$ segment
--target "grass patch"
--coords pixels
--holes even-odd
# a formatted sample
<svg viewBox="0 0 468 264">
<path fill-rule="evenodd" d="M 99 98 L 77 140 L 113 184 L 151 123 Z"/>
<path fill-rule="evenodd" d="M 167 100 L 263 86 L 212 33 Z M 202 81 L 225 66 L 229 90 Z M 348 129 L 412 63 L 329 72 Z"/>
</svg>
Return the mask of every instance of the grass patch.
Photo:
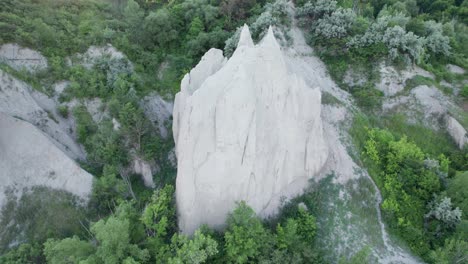
<svg viewBox="0 0 468 264">
<path fill-rule="evenodd" d="M 5 71 L 3 72 L 7 73 L 15 78 L 24 82 L 31 86 L 32 88 L 38 91 L 46 94 L 50 97 L 52 93 L 44 88 L 41 84 L 39 80 L 39 78 L 37 78 L 35 74 L 31 73 L 26 70 L 21 70 L 19 71 L 11 67 L 5 63 L 0 63 L 0 70 Z"/>
<path fill-rule="evenodd" d="M 80 224 L 80 220 L 85 218 L 85 209 L 81 206 L 77 197 L 65 191 L 55 190 L 45 187 L 34 187 L 22 195 L 18 200 L 13 193 L 8 193 L 6 202 L 1 211 L 0 226 L 0 252 L 4 252 L 9 246 L 26 241 L 42 242 L 49 238 L 61 238 L 77 234 L 81 234 L 84 230 Z"/>
<path fill-rule="evenodd" d="M 321 96 L 322 104 L 337 106 L 342 105 L 342 102 L 334 96 L 331 94 L 327 92 L 322 92 L 322 98 Z"/>
<path fill-rule="evenodd" d="M 414 124 L 409 123 L 403 114 L 394 114 L 380 117 L 372 115 L 365 116 L 363 115 L 356 115 L 353 122 L 350 132 L 356 147 L 361 150 L 363 149 L 367 133 L 366 128 L 376 127 L 389 130 L 394 135 L 399 138 L 407 136 L 409 140 L 415 142 L 424 152 L 434 156 L 436 156 L 442 153 L 450 153 L 457 150 L 457 147 L 446 131 L 435 131 L 422 125 Z"/>
<path fill-rule="evenodd" d="M 286 219 L 292 216 L 296 210 L 298 204 L 304 203 L 312 214 L 316 216 L 318 225 L 316 243 L 315 247 L 322 253 L 326 263 L 335 263 L 343 256 L 347 257 L 353 255 L 361 249 L 368 246 L 380 255 L 384 253 L 385 249 L 381 237 L 380 226 L 378 222 L 377 213 L 375 207 L 375 190 L 368 178 L 362 177 L 358 179 L 348 181 L 345 185 L 337 184 L 333 182 L 335 175 L 331 174 L 318 182 L 312 182 L 306 193 L 294 199 L 285 205 L 281 210 L 280 215 L 280 219 Z M 372 256 L 370 264 L 378 261 Z"/>
<path fill-rule="evenodd" d="M 437 84 L 433 79 L 419 75 L 417 75 L 412 78 L 405 81 L 405 90 L 408 91 L 418 86 L 424 85 L 431 86 L 437 86 Z"/>
</svg>

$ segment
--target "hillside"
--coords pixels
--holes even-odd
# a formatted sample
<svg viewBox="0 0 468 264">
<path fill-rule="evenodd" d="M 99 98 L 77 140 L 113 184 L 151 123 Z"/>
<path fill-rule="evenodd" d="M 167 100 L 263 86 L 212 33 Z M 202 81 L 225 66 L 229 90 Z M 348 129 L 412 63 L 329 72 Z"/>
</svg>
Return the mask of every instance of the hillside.
<svg viewBox="0 0 468 264">
<path fill-rule="evenodd" d="M 0 235 L 0 263 L 416 263 L 468 263 L 468 40 L 468 0 L 325 1 L 205 0 L 146 1 L 134 0 L 5 0 L 0 3 Z"/>
</svg>

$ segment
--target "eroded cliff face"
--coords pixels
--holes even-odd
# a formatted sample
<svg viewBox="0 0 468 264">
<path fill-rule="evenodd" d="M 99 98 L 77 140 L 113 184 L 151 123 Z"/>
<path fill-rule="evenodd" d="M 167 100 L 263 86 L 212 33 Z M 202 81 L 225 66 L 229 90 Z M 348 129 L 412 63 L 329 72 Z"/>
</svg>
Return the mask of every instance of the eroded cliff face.
<svg viewBox="0 0 468 264">
<path fill-rule="evenodd" d="M 19 198 L 25 190 L 34 186 L 45 186 L 70 192 L 86 201 L 90 196 L 93 178 L 92 175 L 81 169 L 77 163 L 70 158 L 51 141 L 49 137 L 33 125 L 27 122 L 11 116 L 7 114 L 0 112 L 0 209 L 5 204 L 7 192 Z"/>
<path fill-rule="evenodd" d="M 283 198 L 288 198 L 300 194 L 310 178 L 314 177 L 323 167 L 328 157 L 328 147 L 323 135 L 321 116 L 321 93 L 317 87 L 308 87 L 301 78 L 289 73 L 281 50 L 270 28 L 266 36 L 258 45 L 254 45 L 247 26 L 243 27 L 237 49 L 229 60 L 225 59 L 220 50 L 213 49 L 207 52 L 200 62 L 182 81 L 181 90 L 176 97 L 174 108 L 173 132 L 176 144 L 176 152 L 178 160 L 178 172 L 176 184 L 176 194 L 180 229 L 186 233 L 191 233 L 203 223 L 216 228 L 222 227 L 227 215 L 235 206 L 236 201 L 244 200 L 263 218 L 276 213 Z"/>
</svg>

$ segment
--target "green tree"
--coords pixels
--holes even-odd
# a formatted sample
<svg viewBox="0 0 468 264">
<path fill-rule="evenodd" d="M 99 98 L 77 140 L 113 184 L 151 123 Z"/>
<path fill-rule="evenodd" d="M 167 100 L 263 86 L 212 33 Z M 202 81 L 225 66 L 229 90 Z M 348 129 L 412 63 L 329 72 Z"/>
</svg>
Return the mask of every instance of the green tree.
<svg viewBox="0 0 468 264">
<path fill-rule="evenodd" d="M 145 207 L 141 216 L 141 220 L 144 225 L 148 237 L 147 240 L 148 246 L 156 259 L 168 259 L 170 255 L 169 241 L 170 235 L 175 232 L 176 224 L 175 212 L 174 189 L 172 185 L 167 185 L 163 188 L 155 191 L 149 203 Z"/>
<path fill-rule="evenodd" d="M 105 165 L 103 171 L 102 176 L 96 179 L 93 185 L 93 189 L 91 203 L 98 213 L 103 213 L 101 212 L 109 213 L 113 207 L 112 205 L 119 199 L 125 197 L 126 191 L 126 185 L 122 180 L 117 177 L 118 173 L 117 169 L 111 165 Z"/>
<path fill-rule="evenodd" d="M 468 172 L 462 172 L 464 173 L 459 173 L 449 182 L 447 190 L 447 193 L 451 198 L 455 206 L 459 207 L 462 211 L 464 215 L 465 219 L 468 215 L 468 187 L 467 189 L 468 183 Z"/>
<path fill-rule="evenodd" d="M 143 25 L 147 35 L 149 36 L 149 40 L 157 46 L 160 47 L 165 47 L 177 38 L 178 33 L 175 29 L 173 20 L 171 14 L 167 8 L 161 8 L 154 12 L 150 12 L 148 16 L 144 19 L 144 25 Z"/>
<path fill-rule="evenodd" d="M 140 249 L 137 245 L 131 244 L 130 235 L 130 229 L 129 231 L 130 224 L 128 219 L 121 219 L 115 216 L 111 216 L 106 220 L 101 220 L 91 226 L 91 231 L 95 236 L 97 244 L 96 253 L 94 257 L 99 262 L 109 264 L 118 263 L 130 257 L 137 260 L 146 261 L 149 257 L 148 249 Z"/>
<path fill-rule="evenodd" d="M 119 113 L 119 121 L 122 126 L 122 130 L 130 139 L 133 144 L 133 147 L 139 152 L 141 152 L 142 139 L 145 134 L 149 132 L 149 125 L 147 120 L 141 110 L 135 106 L 130 102 L 125 104 L 122 108 Z"/>
<path fill-rule="evenodd" d="M 194 235 L 192 239 L 190 239 L 186 236 L 181 234 L 175 234 L 172 239 L 171 247 L 173 252 L 173 257 L 169 258 L 168 263 L 172 264 L 195 263 L 193 264 L 205 263 L 208 258 L 218 253 L 217 246 L 217 242 L 208 235 L 203 234 L 200 230 L 197 230 Z"/>
<path fill-rule="evenodd" d="M 190 24 L 189 29 L 187 34 L 187 38 L 188 40 L 192 39 L 196 37 L 202 32 L 204 31 L 204 26 L 202 21 L 199 17 L 195 17 Z"/>
<path fill-rule="evenodd" d="M 233 263 L 245 263 L 249 261 L 254 261 L 262 253 L 263 249 L 269 242 L 270 237 L 268 233 L 264 228 L 259 218 L 256 216 L 254 211 L 243 201 L 238 203 L 237 207 L 228 217 L 227 222 L 228 228 L 224 235 L 225 241 L 225 248 L 228 262 Z"/>
<path fill-rule="evenodd" d="M 0 255 L 0 263 L 11 264 L 37 263 L 44 263 L 45 261 L 44 257 L 42 254 L 42 249 L 40 244 L 36 244 L 22 243 L 17 248 L 13 248 L 4 254 Z"/>
<path fill-rule="evenodd" d="M 438 248 L 430 253 L 430 258 L 433 263 L 440 264 L 451 264 L 466 263 L 468 259 L 468 242 L 463 240 L 453 239 L 446 239 L 443 247 Z"/>
<path fill-rule="evenodd" d="M 66 238 L 62 240 L 48 239 L 44 244 L 44 254 L 46 257 L 47 263 L 53 264 L 72 263 L 78 263 L 82 260 L 87 259 L 90 255 L 94 253 L 95 249 L 89 242 L 80 240 L 78 237 L 74 236 L 70 238 Z"/>
</svg>

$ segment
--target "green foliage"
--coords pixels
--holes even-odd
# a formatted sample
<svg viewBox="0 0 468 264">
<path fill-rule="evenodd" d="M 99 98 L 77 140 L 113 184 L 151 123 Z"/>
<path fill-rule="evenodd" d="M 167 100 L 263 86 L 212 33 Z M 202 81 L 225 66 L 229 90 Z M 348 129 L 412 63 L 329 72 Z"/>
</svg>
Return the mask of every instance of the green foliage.
<svg viewBox="0 0 468 264">
<path fill-rule="evenodd" d="M 217 242 L 208 235 L 203 234 L 200 230 L 197 230 L 191 239 L 184 235 L 180 234 L 175 234 L 172 239 L 171 247 L 174 252 L 174 257 L 169 258 L 168 263 L 172 264 L 195 263 L 193 264 L 205 263 L 208 258 L 218 253 Z"/>
<path fill-rule="evenodd" d="M 142 214 L 141 220 L 145 226 L 150 236 L 159 237 L 163 238 L 167 236 L 168 232 L 172 232 L 175 228 L 174 192 L 174 188 L 170 185 L 166 185 L 163 189 L 157 191 L 156 190 L 151 199 L 151 202 L 147 204 Z"/>
<path fill-rule="evenodd" d="M 468 85 L 464 85 L 460 93 L 460 95 L 464 97 L 464 98 L 468 98 Z"/>
<path fill-rule="evenodd" d="M 375 88 L 374 84 L 368 83 L 367 84 L 361 87 L 357 86 L 352 88 L 351 92 L 352 94 L 355 98 L 358 105 L 364 109 L 372 110 L 377 109 L 381 107 L 384 94 L 383 92 Z"/>
<path fill-rule="evenodd" d="M 155 44 L 159 47 L 164 47 L 168 45 L 177 39 L 177 31 L 173 28 L 174 22 L 170 14 L 169 10 L 163 8 L 158 10 L 155 12 L 151 12 L 145 19 L 144 26 L 145 30 L 149 36 L 149 41 Z"/>
<path fill-rule="evenodd" d="M 80 240 L 78 237 L 74 236 L 70 238 L 66 238 L 62 240 L 48 239 L 44 244 L 44 254 L 46 257 L 47 263 L 53 264 L 72 263 L 78 263 L 82 260 L 84 260 L 89 256 L 94 253 L 94 248 L 89 242 Z"/>
<path fill-rule="evenodd" d="M 435 236 L 439 237 L 443 236 L 445 232 L 453 231 L 457 225 L 461 222 L 462 211 L 458 207 L 454 208 L 450 198 L 442 196 L 438 196 L 434 195 L 434 198 L 428 205 L 429 212 L 425 216 L 426 220 L 430 221 L 431 227 L 435 227 L 435 231 L 432 232 L 436 235 Z"/>
<path fill-rule="evenodd" d="M 240 202 L 235 210 L 229 215 L 227 221 L 228 227 L 224 236 L 225 238 L 225 248 L 228 262 L 233 263 L 245 263 L 249 261 L 253 261 L 261 254 L 262 248 L 266 246 L 268 235 L 269 235 L 262 225 L 261 221 L 257 217 L 252 209 L 244 202 Z"/>
<path fill-rule="evenodd" d="M 348 260 L 344 259 L 346 258 L 341 258 L 339 262 L 339 264 L 359 264 L 370 263 L 369 258 L 371 251 L 370 247 L 365 247 L 359 251 Z"/>
<path fill-rule="evenodd" d="M 92 195 L 90 203 L 90 207 L 94 209 L 100 214 L 105 213 L 109 213 L 113 207 L 113 206 L 118 200 L 128 196 L 127 192 L 127 188 L 125 184 L 122 180 L 118 178 L 118 172 L 116 168 L 110 165 L 104 165 L 102 176 L 94 180 Z"/>
<path fill-rule="evenodd" d="M 41 263 L 45 262 L 44 256 L 42 254 L 42 249 L 40 244 L 36 244 L 22 243 L 17 247 L 9 250 L 6 254 L 0 255 L 0 263 L 11 264 L 37 263 Z"/>
<path fill-rule="evenodd" d="M 57 109 L 60 115 L 65 118 L 68 118 L 69 114 L 69 111 L 68 106 L 65 105 L 61 105 L 57 107 Z"/>
<path fill-rule="evenodd" d="M 78 142 L 82 143 L 83 145 L 87 140 L 88 136 L 95 133 L 97 131 L 97 127 L 88 111 L 87 111 L 86 107 L 82 106 L 78 106 L 73 109 L 73 114 L 76 119 L 77 125 L 76 131 L 77 135 Z"/>
<path fill-rule="evenodd" d="M 101 220 L 91 226 L 91 232 L 95 235 L 98 245 L 94 258 L 95 257 L 99 263 L 118 263 L 123 260 L 128 258 L 136 260 L 145 261 L 150 257 L 147 249 L 140 249 L 137 245 L 131 244 L 129 227 L 130 227 L 129 219 L 122 219 L 111 215 L 107 220 Z"/>
<path fill-rule="evenodd" d="M 444 246 L 439 248 L 436 250 L 431 252 L 429 257 L 432 263 L 441 264 L 464 263 L 468 258 L 468 241 L 453 239 L 454 238 L 445 240 Z"/>
<path fill-rule="evenodd" d="M 468 218 L 468 188 L 465 187 L 468 186 L 468 171 L 458 173 L 453 179 L 452 178 L 449 182 L 447 190 L 447 194 L 449 195 L 453 202 L 455 206 L 459 207 L 463 211 L 464 218 Z"/>
<path fill-rule="evenodd" d="M 410 90 L 416 87 L 423 85 L 431 86 L 435 84 L 434 80 L 433 80 L 430 78 L 419 75 L 417 75 L 412 78 L 405 81 L 405 89 Z"/>
<path fill-rule="evenodd" d="M 391 228 L 407 241 L 410 247 L 419 255 L 426 256 L 430 250 L 431 244 L 436 245 L 440 238 L 449 236 L 461 219 L 461 211 L 457 208 L 453 207 L 449 198 L 443 198 L 432 199 L 433 194 L 441 193 L 442 184 L 449 170 L 449 160 L 444 155 L 440 155 L 436 160 L 432 160 L 415 144 L 405 137 L 397 138 L 388 131 L 379 129 L 367 129 L 367 138 L 363 145 L 366 161 L 372 167 L 372 175 L 381 189 L 384 200 L 381 206 Z"/>
<path fill-rule="evenodd" d="M 17 199 L 8 195 L 1 213 L 0 224 L 0 251 L 6 250 L 8 246 L 16 241 L 29 241 L 32 243 L 42 243 L 48 238 L 60 238 L 72 235 L 72 234 L 81 235 L 83 231 L 80 224 L 80 220 L 84 218 L 85 214 L 84 209 L 80 204 L 80 200 L 69 193 L 44 187 L 35 187 L 31 190 L 23 194 L 21 198 Z M 32 258 L 40 257 L 40 254 L 36 254 L 37 247 L 30 245 L 34 247 L 19 248 L 18 250 L 25 251 L 31 251 L 28 256 Z M 50 176 L 53 177 L 53 171 Z M 12 227 L 11 223 L 15 223 Z"/>
</svg>

